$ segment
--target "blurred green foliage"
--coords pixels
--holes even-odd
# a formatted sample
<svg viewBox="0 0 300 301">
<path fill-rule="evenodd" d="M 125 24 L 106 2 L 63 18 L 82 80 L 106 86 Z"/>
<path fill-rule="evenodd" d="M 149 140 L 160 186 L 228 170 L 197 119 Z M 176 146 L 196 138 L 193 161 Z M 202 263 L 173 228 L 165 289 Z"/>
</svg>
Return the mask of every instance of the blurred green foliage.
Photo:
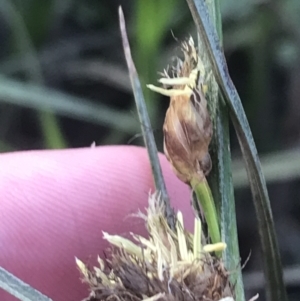
<svg viewBox="0 0 300 301">
<path fill-rule="evenodd" d="M 10 145 L 14 149 L 49 148 L 59 148 L 69 146 L 84 146 L 97 139 L 97 143 L 125 143 L 133 136 L 139 132 L 139 127 L 135 114 L 130 88 L 122 90 L 113 75 L 108 78 L 102 75 L 100 66 L 97 74 L 97 62 L 111 66 L 112 74 L 123 71 L 123 81 L 128 84 L 119 36 L 117 18 L 118 1 L 89 1 L 69 0 L 65 1 L 51 0 L 42 1 L 36 0 L 20 1 L 2 0 L 0 10 L 2 17 L 0 35 L 3 42 L 0 59 L 0 71 L 5 78 L 15 81 L 16 85 L 23 83 L 31 92 L 33 84 L 62 91 L 70 96 L 64 102 L 71 101 L 67 112 L 58 108 L 55 101 L 43 104 L 33 106 L 28 98 L 15 100 L 0 91 L 1 119 L 0 141 L 5 145 Z M 291 143 L 295 137 L 287 137 L 286 133 L 298 134 L 299 129 L 294 116 L 289 116 L 289 111 L 293 111 L 293 86 L 289 85 L 291 76 L 297 77 L 294 71 L 299 61 L 300 20 L 297 16 L 300 9 L 299 1 L 240 1 L 228 0 L 220 1 L 223 16 L 224 42 L 230 70 L 240 92 L 256 138 L 259 149 L 265 152 L 283 148 L 283 143 Z M 157 0 L 136 0 L 123 3 L 125 12 L 130 23 L 130 36 L 132 41 L 134 57 L 143 84 L 156 82 L 157 73 L 172 63 L 171 57 L 176 54 L 177 41 L 185 38 L 190 34 L 195 35 L 192 21 L 185 3 L 178 0 L 161 1 Z M 77 110 L 72 111 L 72 96 L 80 96 L 82 107 L 86 106 L 85 112 L 92 103 L 104 106 L 104 111 L 116 112 L 127 120 L 129 115 L 132 119 L 131 132 L 126 131 L 122 132 L 118 126 L 108 125 L 102 114 L 91 122 L 84 112 L 81 117 Z M 161 126 L 167 101 L 156 99 L 157 95 L 144 89 L 150 116 L 157 135 L 161 137 Z M 87 66 L 85 72 L 75 67 L 79 62 L 81 66 Z M 80 129 L 77 138 L 72 131 L 73 126 L 75 131 Z M 10 118 L 4 118 L 9 107 Z M 34 127 L 29 120 L 35 119 Z M 86 138 L 78 136 L 84 133 Z M 95 69 L 89 68 L 94 63 Z M 5 79 L 2 85 L 8 84 Z M 66 115 L 72 119 L 65 119 Z M 139 138 L 136 143 L 141 143 Z"/>
</svg>

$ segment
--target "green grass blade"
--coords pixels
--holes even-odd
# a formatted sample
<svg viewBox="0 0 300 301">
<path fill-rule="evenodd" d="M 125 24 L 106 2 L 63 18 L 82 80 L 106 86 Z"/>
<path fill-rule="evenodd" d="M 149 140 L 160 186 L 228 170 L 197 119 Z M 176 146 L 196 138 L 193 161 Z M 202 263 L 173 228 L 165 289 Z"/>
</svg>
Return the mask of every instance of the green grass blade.
<svg viewBox="0 0 300 301">
<path fill-rule="evenodd" d="M 22 301 L 51 301 L 53 300 L 49 298 L 36 290 L 4 269 L 0 267 L 0 287 L 15 297 Z"/>
<path fill-rule="evenodd" d="M 232 283 L 236 283 L 235 288 L 236 301 L 245 301 L 243 280 L 240 266 L 240 257 L 238 241 L 236 217 L 234 194 L 232 178 L 231 157 L 229 131 L 229 114 L 228 109 L 225 105 L 220 94 L 219 99 L 214 105 L 218 108 L 214 111 L 217 112 L 212 120 L 214 124 L 214 135 L 211 144 L 211 156 L 213 169 L 209 178 L 209 182 L 211 187 L 214 200 L 218 211 L 221 228 L 221 233 L 222 241 L 226 243 L 227 247 L 222 253 L 224 262 L 226 267 L 229 271 L 237 271 L 230 276 Z M 210 17 L 214 24 L 220 40 L 220 46 L 222 39 L 222 23 L 220 9 L 219 0 L 211 0 L 207 2 Z"/>
<path fill-rule="evenodd" d="M 240 264 L 240 260 L 237 230 L 235 204 L 232 179 L 231 170 L 231 162 L 229 144 L 229 116 L 227 108 L 224 106 L 219 106 L 219 113 L 216 117 L 215 122 L 215 129 L 217 130 L 211 144 L 212 145 L 212 149 L 211 153 L 212 163 L 214 167 L 210 176 L 209 181 L 219 215 L 221 230 L 221 234 L 222 240 L 227 244 L 227 248 L 223 252 L 223 258 L 227 269 L 237 271 L 231 274 L 231 281 L 236 284 L 235 289 L 236 297 L 236 301 L 245 300 L 241 269 L 239 268 Z"/>
<path fill-rule="evenodd" d="M 63 92 L 31 83 L 26 83 L 0 76 L 0 102 L 4 102 L 10 104 L 38 110 L 51 111 L 59 115 L 70 117 L 76 119 L 108 126 L 130 134 L 136 131 L 137 127 L 137 121 L 126 113 L 118 112 L 113 110 L 102 104 L 95 104 L 83 98 L 73 96 Z"/>
<path fill-rule="evenodd" d="M 59 126 L 58 120 L 54 114 L 49 112 L 40 112 L 39 115 L 41 126 L 43 132 L 45 147 L 49 149 L 63 149 L 68 147 L 66 140 L 64 138 Z"/>
<path fill-rule="evenodd" d="M 261 157 L 261 161 L 263 170 L 267 183 L 282 182 L 288 181 L 292 181 L 300 178 L 300 154 L 298 149 L 293 150 L 287 150 L 279 152 L 273 153 L 268 154 Z M 244 188 L 248 186 L 247 174 L 245 170 L 244 165 L 241 159 L 237 159 L 233 161 L 233 180 L 235 188 Z"/>
<path fill-rule="evenodd" d="M 15 44 L 18 52 L 27 54 L 27 61 L 25 62 L 26 68 L 26 73 L 28 77 L 31 81 L 41 85 L 43 85 L 43 76 L 39 60 L 28 31 L 27 30 L 26 25 L 21 14 L 18 12 L 12 2 L 7 0 L 2 3 L 2 7 L 3 12 L 10 16 L 10 21 Z M 59 124 L 56 117 L 53 113 L 49 111 L 47 112 L 39 112 L 39 118 L 44 139 L 46 148 L 52 148 L 50 149 L 61 148 L 66 148 L 67 144 L 59 127 Z"/>
<path fill-rule="evenodd" d="M 128 68 L 129 72 L 130 79 L 133 91 L 136 104 L 137 110 L 141 124 L 141 127 L 145 143 L 150 161 L 155 184 L 156 190 L 160 192 L 166 207 L 166 215 L 170 224 L 170 226 L 174 228 L 174 214 L 173 210 L 170 205 L 170 201 L 165 184 L 160 164 L 156 145 L 150 121 L 141 86 L 136 69 L 131 56 L 131 52 L 126 30 L 125 22 L 123 12 L 121 7 L 119 7 L 119 11 L 120 27 L 122 37 L 123 47 Z"/>
<path fill-rule="evenodd" d="M 229 75 L 224 55 L 216 32 L 210 21 L 209 14 L 205 2 L 201 0 L 187 0 L 190 9 L 200 35 L 207 48 L 209 57 L 213 70 L 215 76 L 230 112 L 231 116 L 239 141 L 245 162 L 251 189 L 253 196 L 261 242 L 265 276 L 266 280 L 266 288 L 267 300 L 274 301 L 283 301 L 287 300 L 286 290 L 284 286 L 281 263 L 270 203 L 264 177 L 262 171 L 256 148 L 248 122 L 237 91 Z"/>
</svg>

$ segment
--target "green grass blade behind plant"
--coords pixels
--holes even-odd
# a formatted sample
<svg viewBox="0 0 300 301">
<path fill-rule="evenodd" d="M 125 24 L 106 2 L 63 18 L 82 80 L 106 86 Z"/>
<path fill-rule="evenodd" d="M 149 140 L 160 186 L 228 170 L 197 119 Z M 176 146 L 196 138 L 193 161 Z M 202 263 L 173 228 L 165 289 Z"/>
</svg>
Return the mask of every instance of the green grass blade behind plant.
<svg viewBox="0 0 300 301">
<path fill-rule="evenodd" d="M 24 21 L 21 14 L 15 9 L 14 4 L 10 1 L 5 0 L 2 4 L 2 9 L 3 13 L 6 13 L 11 24 L 14 39 L 14 43 L 17 49 L 20 53 L 27 54 L 26 68 L 26 72 L 30 80 L 38 84 L 43 85 L 43 77 L 40 65 L 37 54 L 34 47 Z M 39 112 L 39 118 L 43 135 L 44 140 L 46 148 L 66 148 L 67 144 L 60 129 L 59 124 L 55 116 L 50 110 L 46 112 Z"/>
<path fill-rule="evenodd" d="M 261 161 L 263 170 L 267 183 L 278 182 L 292 181 L 300 178 L 300 154 L 298 149 L 293 150 L 287 150 L 280 152 L 267 154 L 261 157 Z M 235 188 L 244 188 L 248 186 L 247 175 L 243 163 L 241 159 L 237 159 L 233 161 L 233 180 Z"/>
<path fill-rule="evenodd" d="M 211 144 L 211 156 L 213 169 L 209 179 L 210 184 L 217 209 L 218 209 L 221 228 L 221 234 L 222 240 L 227 244 L 227 248 L 223 252 L 223 258 L 226 268 L 230 271 L 237 271 L 231 274 L 231 281 L 236 284 L 235 289 L 236 301 L 244 301 L 245 299 L 243 282 L 240 264 L 240 257 L 238 241 L 236 217 L 235 204 L 232 177 L 231 157 L 229 131 L 229 115 L 228 108 L 225 106 L 220 93 L 216 100 L 211 100 L 216 102 L 215 104 L 216 108 L 214 112 L 216 112 L 212 119 L 214 124 L 214 135 Z M 220 10 L 219 0 L 211 0 L 207 2 L 210 17 L 214 24 L 220 40 L 220 45 L 222 45 L 222 22 Z"/>
<path fill-rule="evenodd" d="M 187 0 L 190 9 L 200 35 L 207 48 L 209 57 L 213 70 L 215 76 L 223 96 L 229 109 L 235 130 L 237 134 L 245 162 L 255 207 L 261 243 L 266 283 L 266 288 L 267 300 L 274 301 L 286 301 L 287 297 L 283 279 L 282 269 L 277 240 L 275 232 L 271 208 L 265 181 L 262 171 L 256 148 L 248 122 L 240 99 L 236 89 L 229 75 L 224 55 L 218 38 L 215 30 L 211 23 L 205 2 L 201 0 Z"/>
<path fill-rule="evenodd" d="M 4 102 L 10 104 L 38 110 L 42 110 L 46 111 L 50 110 L 58 115 L 70 117 L 76 119 L 108 126 L 130 134 L 136 132 L 137 126 L 137 121 L 126 113 L 115 111 L 102 104 L 95 104 L 85 99 L 67 94 L 53 89 L 30 83 L 26 83 L 0 76 L 0 102 Z"/>
</svg>

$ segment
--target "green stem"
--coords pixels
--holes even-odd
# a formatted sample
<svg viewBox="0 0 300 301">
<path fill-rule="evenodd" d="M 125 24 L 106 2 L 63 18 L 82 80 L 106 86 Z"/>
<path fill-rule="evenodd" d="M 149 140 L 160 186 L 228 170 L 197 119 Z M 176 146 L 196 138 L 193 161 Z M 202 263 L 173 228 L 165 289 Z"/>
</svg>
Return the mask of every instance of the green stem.
<svg viewBox="0 0 300 301">
<path fill-rule="evenodd" d="M 199 181 L 198 179 L 194 178 L 193 178 L 190 183 L 190 184 L 196 195 L 204 214 L 207 223 L 209 236 L 212 242 L 213 243 L 217 243 L 221 241 L 221 239 L 218 221 L 216 209 L 212 195 L 208 184 L 205 177 L 203 181 Z"/>
</svg>

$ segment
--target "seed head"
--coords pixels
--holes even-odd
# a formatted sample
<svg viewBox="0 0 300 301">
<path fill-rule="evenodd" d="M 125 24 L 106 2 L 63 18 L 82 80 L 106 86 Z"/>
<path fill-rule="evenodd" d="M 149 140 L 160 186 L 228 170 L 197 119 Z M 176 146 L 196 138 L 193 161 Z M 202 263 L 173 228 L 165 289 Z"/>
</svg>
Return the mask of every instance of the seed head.
<svg viewBox="0 0 300 301">
<path fill-rule="evenodd" d="M 166 114 L 163 128 L 164 136 L 164 151 L 174 170 L 178 177 L 184 182 L 189 183 L 192 178 L 196 177 L 201 181 L 211 168 L 211 163 L 208 149 L 212 135 L 212 123 L 207 108 L 207 102 L 205 98 L 205 86 L 203 82 L 203 65 L 197 54 L 192 37 L 189 41 L 182 44 L 182 50 L 184 54 L 184 60 L 177 59 L 177 63 L 173 70 L 174 77 L 170 78 L 165 70 L 164 77 L 159 80 L 166 87 L 164 88 L 156 87 L 152 85 L 148 85 L 149 88 L 164 95 L 170 96 L 170 104 Z M 171 89 L 166 89 L 167 86 L 171 86 Z"/>
<path fill-rule="evenodd" d="M 195 233 L 189 233 L 185 230 L 182 213 L 178 212 L 175 232 L 170 229 L 164 214 L 165 209 L 162 204 L 159 194 L 150 196 L 147 214 L 138 214 L 145 221 L 148 232 L 148 238 L 131 233 L 132 241 L 117 235 L 110 235 L 104 232 L 104 237 L 112 247 L 110 255 L 106 260 L 98 259 L 99 267 L 90 268 L 77 258 L 76 262 L 84 282 L 88 283 L 91 293 L 85 301 L 193 301 L 220 301 L 224 298 L 231 297 L 230 301 L 234 301 L 233 285 L 229 282 L 229 273 L 225 268 L 222 261 L 209 252 L 226 249 L 226 244 L 222 243 L 208 245 L 200 239 L 202 236 L 200 219 L 195 218 Z"/>
</svg>

